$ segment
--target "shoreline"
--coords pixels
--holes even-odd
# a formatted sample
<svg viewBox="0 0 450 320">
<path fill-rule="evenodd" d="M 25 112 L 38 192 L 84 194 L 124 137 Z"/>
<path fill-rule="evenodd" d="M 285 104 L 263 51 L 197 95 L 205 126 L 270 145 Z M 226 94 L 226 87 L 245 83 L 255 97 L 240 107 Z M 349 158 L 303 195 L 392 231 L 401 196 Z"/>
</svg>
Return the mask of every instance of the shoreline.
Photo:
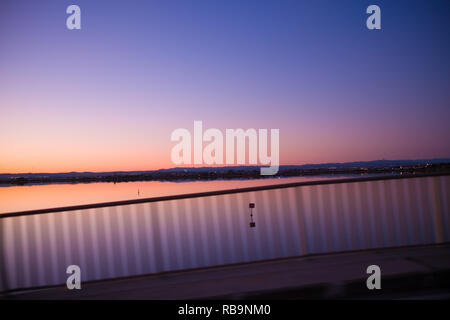
<svg viewBox="0 0 450 320">
<path fill-rule="evenodd" d="M 145 172 L 141 173 L 137 172 L 85 173 L 51 174 L 8 174 L 0 175 L 0 187 L 28 185 L 68 184 L 89 183 L 96 183 L 100 182 L 111 183 L 145 181 L 178 182 L 226 180 L 249 180 L 277 178 L 322 176 L 368 176 L 384 174 L 401 175 L 405 174 L 410 175 L 429 173 L 445 173 L 450 172 L 450 163 L 438 163 L 436 164 L 427 164 L 403 166 L 363 167 L 317 168 L 311 168 L 305 169 L 292 166 L 281 166 L 278 173 L 272 176 L 260 176 L 259 167 L 238 167 L 234 169 L 228 168 L 182 168 L 169 170 Z"/>
</svg>

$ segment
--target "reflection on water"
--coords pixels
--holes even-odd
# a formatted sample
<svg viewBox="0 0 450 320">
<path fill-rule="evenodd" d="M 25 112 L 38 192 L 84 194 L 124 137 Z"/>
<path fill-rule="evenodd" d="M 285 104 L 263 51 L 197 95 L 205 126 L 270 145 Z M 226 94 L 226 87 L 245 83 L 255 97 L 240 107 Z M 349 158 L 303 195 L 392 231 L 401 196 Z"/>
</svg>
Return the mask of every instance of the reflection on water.
<svg viewBox="0 0 450 320">
<path fill-rule="evenodd" d="M 316 180 L 344 178 L 344 176 L 335 175 L 331 176 L 319 176 L 284 178 L 270 178 L 251 180 L 228 180 L 194 181 L 172 182 L 150 181 L 111 183 L 61 184 L 0 187 L 0 213 L 49 208 L 106 202 L 163 196 L 212 191 L 286 183 Z"/>
<path fill-rule="evenodd" d="M 9 289 L 66 283 L 66 266 L 73 264 L 80 265 L 84 281 L 150 273 L 311 254 L 384 247 L 450 242 L 450 176 L 306 186 L 176 200 L 128 205 L 1 219 L 3 230 L 4 257 L 0 257 L 6 264 Z M 249 211 L 248 204 L 253 201 L 257 206 L 253 211 L 256 228 L 249 228 Z"/>
</svg>

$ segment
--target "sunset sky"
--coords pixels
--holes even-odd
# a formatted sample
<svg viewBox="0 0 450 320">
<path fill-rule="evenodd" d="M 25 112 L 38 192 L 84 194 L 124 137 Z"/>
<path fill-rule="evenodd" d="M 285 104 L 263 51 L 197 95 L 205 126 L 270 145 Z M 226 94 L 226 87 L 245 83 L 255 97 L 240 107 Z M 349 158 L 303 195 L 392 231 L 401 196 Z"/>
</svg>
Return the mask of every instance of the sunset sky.
<svg viewBox="0 0 450 320">
<path fill-rule="evenodd" d="M 316 1 L 258 1 L 254 0 L 234 1 L 89 1 L 75 0 L 43 1 L 1 0 L 0 5 L 0 173 L 135 170 L 145 170 L 174 167 L 169 154 L 175 143 L 170 141 L 171 132 L 179 127 L 193 130 L 193 120 L 201 120 L 206 128 L 255 128 L 280 129 L 280 164 L 295 164 L 390 159 L 450 158 L 450 1 Z M 381 6 L 382 30 L 367 30 L 365 10 L 371 3 Z M 81 7 L 82 30 L 67 30 L 66 25 L 66 7 L 74 3 Z"/>
</svg>

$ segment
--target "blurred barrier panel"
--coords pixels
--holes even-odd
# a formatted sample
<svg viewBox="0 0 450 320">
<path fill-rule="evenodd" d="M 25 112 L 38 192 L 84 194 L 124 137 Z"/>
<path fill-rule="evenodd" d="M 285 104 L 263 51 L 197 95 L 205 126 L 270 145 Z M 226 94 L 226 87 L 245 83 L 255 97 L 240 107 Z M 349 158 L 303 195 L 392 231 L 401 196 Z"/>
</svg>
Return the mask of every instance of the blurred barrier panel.
<svg viewBox="0 0 450 320">
<path fill-rule="evenodd" d="M 310 185 L 171 200 L 0 218 L 0 286 L 0 291 L 55 285 L 64 285 L 67 279 L 66 268 L 70 265 L 80 265 L 82 281 L 95 280 L 260 260 L 302 255 L 384 247 L 439 243 L 450 241 L 450 176 L 429 177 Z M 249 227 L 250 218 L 249 203 L 256 203 L 253 212 L 254 228 Z"/>
</svg>

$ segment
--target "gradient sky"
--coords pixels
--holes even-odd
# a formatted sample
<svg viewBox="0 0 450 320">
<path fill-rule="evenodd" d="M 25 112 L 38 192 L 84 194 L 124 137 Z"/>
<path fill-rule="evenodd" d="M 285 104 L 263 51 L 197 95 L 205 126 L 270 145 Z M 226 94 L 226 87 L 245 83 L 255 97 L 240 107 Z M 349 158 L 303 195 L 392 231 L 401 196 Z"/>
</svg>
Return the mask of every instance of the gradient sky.
<svg viewBox="0 0 450 320">
<path fill-rule="evenodd" d="M 0 173 L 83 171 L 142 170 L 172 167 L 170 152 L 175 143 L 170 141 L 170 133 L 178 127 L 193 131 L 193 120 L 202 120 L 205 128 L 280 128 L 280 164 L 294 164 L 384 159 L 406 159 L 450 157 L 450 1 L 316 1 L 224 1 L 88 1 L 76 0 L 35 1 L 1 0 L 0 5 Z M 381 6 L 382 30 L 371 31 L 366 28 L 366 9 L 371 3 Z M 82 30 L 66 29 L 66 7 L 78 3 L 82 12 Z"/>
</svg>

